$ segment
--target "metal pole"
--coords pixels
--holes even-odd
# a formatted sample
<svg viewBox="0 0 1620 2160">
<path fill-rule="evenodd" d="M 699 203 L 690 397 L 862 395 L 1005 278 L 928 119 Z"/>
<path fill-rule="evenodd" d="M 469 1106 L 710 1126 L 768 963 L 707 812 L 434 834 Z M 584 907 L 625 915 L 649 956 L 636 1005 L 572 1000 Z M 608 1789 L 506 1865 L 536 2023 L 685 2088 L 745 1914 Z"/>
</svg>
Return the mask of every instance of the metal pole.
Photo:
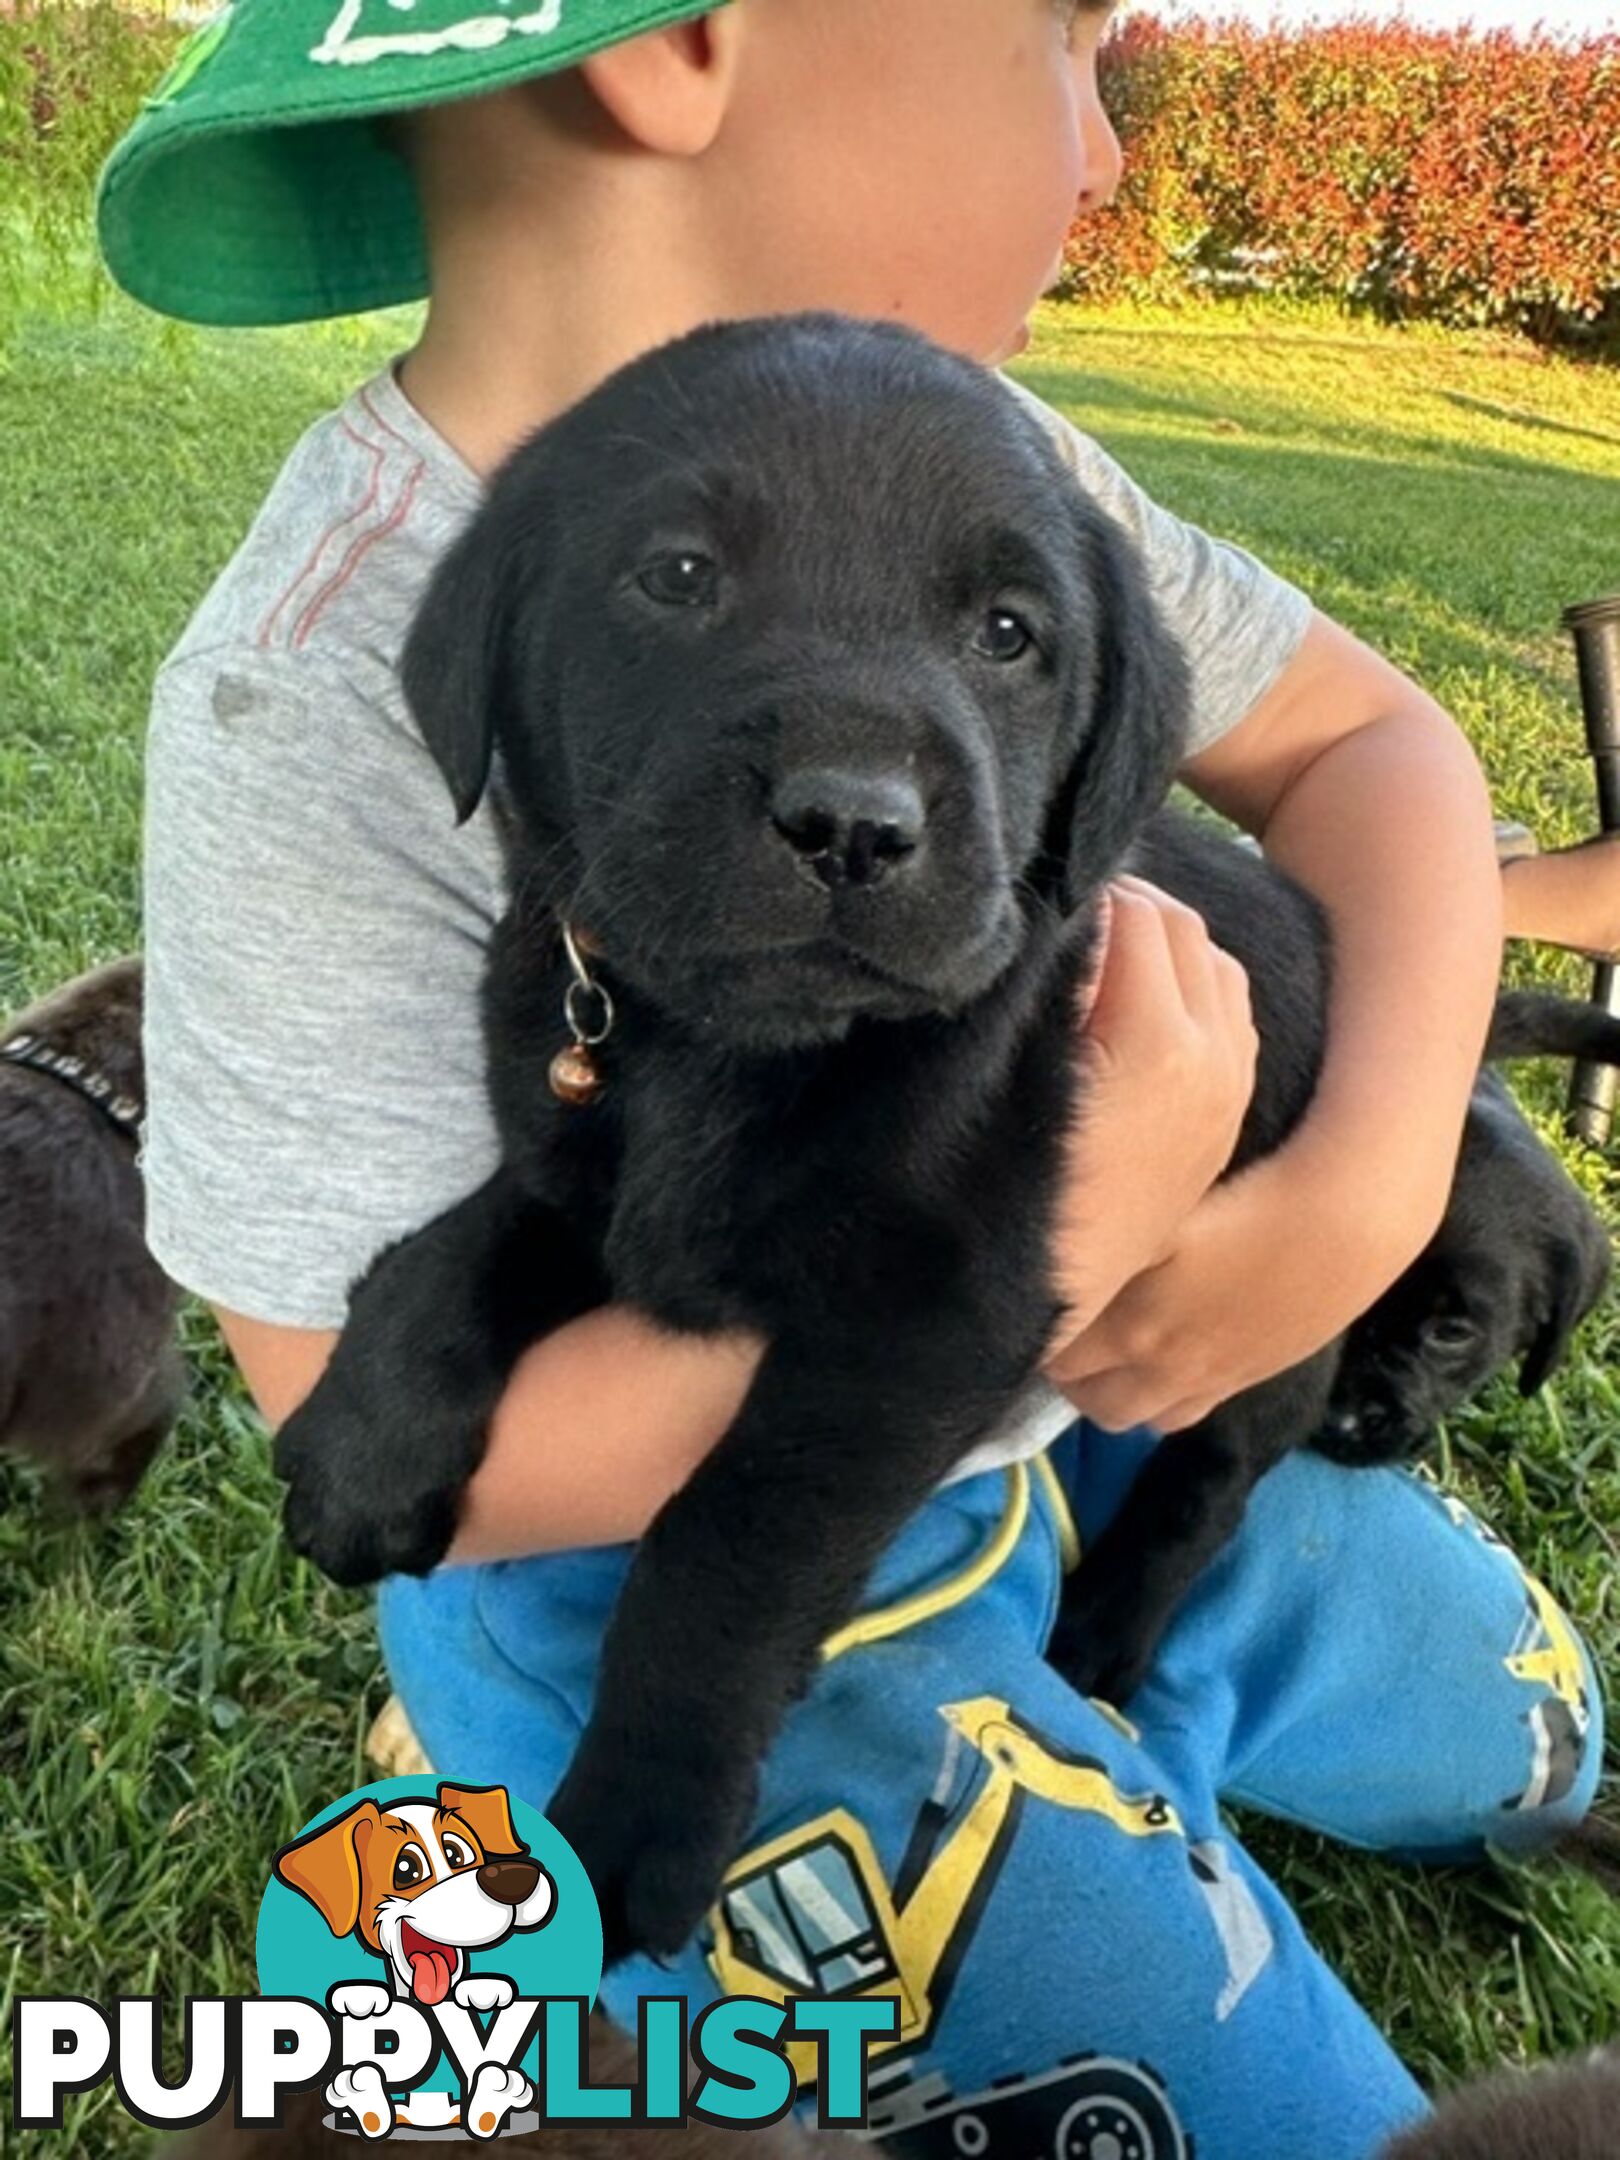
<svg viewBox="0 0 1620 2160">
<path fill-rule="evenodd" d="M 1600 829 L 1604 834 L 1620 832 L 1620 592 L 1566 609 L 1561 620 L 1573 636 L 1587 743 L 1595 772 Z M 1614 1068 L 1582 1061 L 1575 1067 L 1568 1107 L 1569 1122 L 1577 1137 L 1599 1146 L 1607 1140 L 1613 1124 L 1620 1078 Z M 1592 998 L 1609 1012 L 1620 1014 L 1620 963 L 1605 958 L 1595 968 Z"/>
</svg>

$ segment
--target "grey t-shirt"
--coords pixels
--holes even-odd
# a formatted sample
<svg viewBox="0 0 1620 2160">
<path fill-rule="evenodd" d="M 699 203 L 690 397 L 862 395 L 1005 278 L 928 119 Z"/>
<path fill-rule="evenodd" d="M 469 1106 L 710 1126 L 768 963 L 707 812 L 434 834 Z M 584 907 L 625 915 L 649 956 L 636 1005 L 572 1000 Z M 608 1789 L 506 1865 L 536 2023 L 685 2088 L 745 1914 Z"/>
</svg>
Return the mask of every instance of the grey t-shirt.
<svg viewBox="0 0 1620 2160">
<path fill-rule="evenodd" d="M 340 1328 L 349 1286 L 379 1249 L 471 1191 L 495 1167 L 496 1141 L 483 1087 L 478 989 L 486 941 L 503 904 L 499 849 L 487 806 L 457 829 L 447 790 L 405 710 L 396 673 L 406 629 L 434 562 L 480 501 L 480 480 L 408 402 L 388 367 L 302 436 L 243 542 L 157 675 L 147 756 L 145 820 L 146 1052 L 149 1106 L 142 1151 L 150 1247 L 170 1275 L 206 1300 L 271 1323 Z M 1240 719 L 1297 649 L 1311 611 L 1301 591 L 1150 502 L 1099 447 L 1019 387 L 1008 384 L 1051 428 L 1074 472 L 1138 540 L 1156 596 L 1187 651 L 1193 676 L 1195 748 L 1209 745 Z"/>
</svg>

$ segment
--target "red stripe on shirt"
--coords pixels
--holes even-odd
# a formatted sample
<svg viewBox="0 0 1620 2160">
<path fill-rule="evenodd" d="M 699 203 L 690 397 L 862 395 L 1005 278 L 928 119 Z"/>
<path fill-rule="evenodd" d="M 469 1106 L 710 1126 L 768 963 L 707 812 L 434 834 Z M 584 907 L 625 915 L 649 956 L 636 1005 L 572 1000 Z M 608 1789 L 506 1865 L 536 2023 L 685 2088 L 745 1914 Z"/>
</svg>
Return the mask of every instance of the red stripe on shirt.
<svg viewBox="0 0 1620 2160">
<path fill-rule="evenodd" d="M 310 603 L 294 628 L 289 642 L 294 649 L 301 647 L 307 639 L 321 611 L 347 584 L 365 556 L 375 544 L 401 525 L 407 517 L 425 469 L 425 460 L 418 459 L 388 515 L 355 540 L 339 569 Z"/>
<path fill-rule="evenodd" d="M 339 534 L 365 516 L 377 499 L 387 453 L 385 447 L 362 437 L 344 420 L 339 423 L 352 441 L 371 455 L 372 465 L 369 486 L 358 505 L 333 520 L 321 534 L 304 565 L 280 595 L 259 629 L 256 642 L 262 650 L 270 645 L 277 622 L 288 603 L 313 574 L 325 549 Z"/>
</svg>

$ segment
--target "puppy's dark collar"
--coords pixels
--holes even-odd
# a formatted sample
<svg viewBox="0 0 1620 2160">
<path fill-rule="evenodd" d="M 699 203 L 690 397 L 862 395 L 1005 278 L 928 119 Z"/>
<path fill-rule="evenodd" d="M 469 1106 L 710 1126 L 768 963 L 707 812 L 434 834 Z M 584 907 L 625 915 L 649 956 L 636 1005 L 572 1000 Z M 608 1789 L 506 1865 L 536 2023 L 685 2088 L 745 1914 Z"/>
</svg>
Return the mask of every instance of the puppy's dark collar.
<svg viewBox="0 0 1620 2160">
<path fill-rule="evenodd" d="M 136 1138 L 143 1111 L 139 1100 L 118 1092 L 111 1081 L 80 1058 L 54 1048 L 44 1037 L 23 1031 L 0 1043 L 0 1059 L 20 1064 L 48 1074 L 72 1088 L 127 1137 Z"/>
</svg>

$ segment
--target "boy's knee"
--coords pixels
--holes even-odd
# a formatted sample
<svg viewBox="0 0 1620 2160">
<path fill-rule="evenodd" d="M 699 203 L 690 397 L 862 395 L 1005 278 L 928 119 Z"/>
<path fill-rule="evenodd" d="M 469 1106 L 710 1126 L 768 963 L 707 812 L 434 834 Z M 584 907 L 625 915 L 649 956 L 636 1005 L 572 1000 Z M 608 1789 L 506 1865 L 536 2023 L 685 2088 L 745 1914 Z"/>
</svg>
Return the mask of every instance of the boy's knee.
<svg viewBox="0 0 1620 2160">
<path fill-rule="evenodd" d="M 1498 1828 L 1486 1831 L 1490 1843 L 1509 1853 L 1529 1853 L 1549 1847 L 1578 1827 L 1588 1812 L 1595 1796 L 1604 1754 L 1604 1706 L 1595 1667 L 1586 1646 L 1560 1612 L 1565 1641 L 1566 1676 L 1525 1717 L 1528 1763 L 1525 1787 L 1507 1805 Z"/>
<path fill-rule="evenodd" d="M 1530 1648 L 1504 1661 L 1517 1683 L 1536 1687 L 1533 1700 L 1511 1703 L 1493 1717 L 1495 1740 L 1481 1751 L 1495 1781 L 1476 1779 L 1476 1813 L 1458 1820 L 1449 1835 L 1408 1845 L 1409 1856 L 1436 1861 L 1479 1859 L 1491 1850 L 1523 1858 L 1551 1848 L 1579 1827 L 1592 1806 L 1601 1772 L 1604 1750 L 1604 1708 L 1594 1661 L 1566 1617 L 1537 1585 L 1538 1648 Z"/>
<path fill-rule="evenodd" d="M 1450 1550 L 1466 1563 L 1456 1580 L 1474 1619 L 1456 1641 L 1472 1645 L 1454 1668 L 1443 1720 L 1462 1759 L 1470 1759 L 1471 1813 L 1456 1825 L 1457 1837 L 1434 1841 L 1429 1854 L 1479 1855 L 1487 1848 L 1523 1855 L 1548 1847 L 1579 1824 L 1592 1804 L 1603 1760 L 1604 1716 L 1599 1678 L 1586 1645 L 1554 1596 L 1485 1525 L 1453 1498 L 1434 1496 L 1462 1541 Z"/>
</svg>

